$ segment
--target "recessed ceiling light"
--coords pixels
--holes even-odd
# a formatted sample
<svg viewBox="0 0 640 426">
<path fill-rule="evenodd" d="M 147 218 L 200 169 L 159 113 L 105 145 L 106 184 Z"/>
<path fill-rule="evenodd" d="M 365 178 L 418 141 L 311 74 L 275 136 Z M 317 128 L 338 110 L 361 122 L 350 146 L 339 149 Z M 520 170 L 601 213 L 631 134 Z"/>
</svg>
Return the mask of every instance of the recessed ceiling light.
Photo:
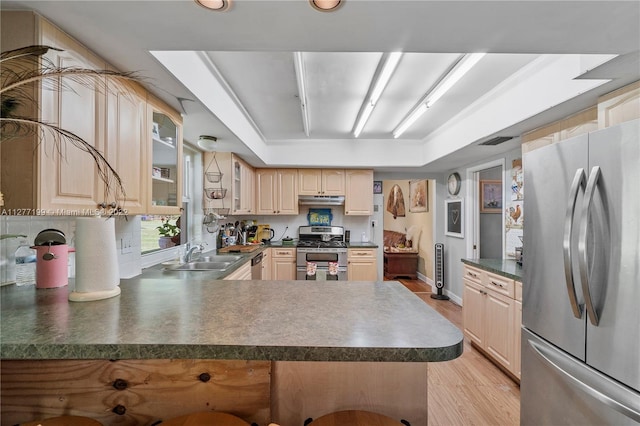
<svg viewBox="0 0 640 426">
<path fill-rule="evenodd" d="M 228 10 L 231 4 L 231 0 L 194 0 L 197 4 L 208 9 L 216 11 L 224 11 Z"/>
<path fill-rule="evenodd" d="M 339 8 L 342 4 L 342 0 L 309 0 L 311 6 L 317 10 L 325 12 L 333 11 Z"/>
</svg>

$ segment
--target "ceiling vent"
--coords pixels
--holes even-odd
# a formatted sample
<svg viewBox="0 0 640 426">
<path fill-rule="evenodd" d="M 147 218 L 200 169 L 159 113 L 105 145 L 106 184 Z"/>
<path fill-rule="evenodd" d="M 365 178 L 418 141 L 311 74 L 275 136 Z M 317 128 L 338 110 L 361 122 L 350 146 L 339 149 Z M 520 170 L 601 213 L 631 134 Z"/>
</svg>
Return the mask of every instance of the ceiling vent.
<svg viewBox="0 0 640 426">
<path fill-rule="evenodd" d="M 492 146 L 498 145 L 513 139 L 513 137 L 502 136 L 498 136 L 498 137 L 493 138 L 479 144 L 479 145 Z"/>
</svg>

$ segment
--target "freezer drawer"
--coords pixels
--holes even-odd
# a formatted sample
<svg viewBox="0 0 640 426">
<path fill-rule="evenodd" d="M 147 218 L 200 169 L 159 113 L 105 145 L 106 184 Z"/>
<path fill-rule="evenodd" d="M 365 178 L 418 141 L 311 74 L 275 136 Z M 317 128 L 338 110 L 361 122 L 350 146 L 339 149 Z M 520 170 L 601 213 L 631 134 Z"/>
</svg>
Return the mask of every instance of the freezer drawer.
<svg viewBox="0 0 640 426">
<path fill-rule="evenodd" d="M 640 394 L 600 373 L 536 336 L 523 327 L 522 338 L 521 416 L 521 425 L 640 425 Z"/>
</svg>

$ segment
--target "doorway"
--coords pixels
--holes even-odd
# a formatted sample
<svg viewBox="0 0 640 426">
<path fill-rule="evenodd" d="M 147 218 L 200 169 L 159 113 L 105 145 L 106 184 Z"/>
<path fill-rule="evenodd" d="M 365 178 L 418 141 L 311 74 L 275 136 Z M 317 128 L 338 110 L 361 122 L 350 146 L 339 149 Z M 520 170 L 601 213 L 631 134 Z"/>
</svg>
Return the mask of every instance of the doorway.
<svg viewBox="0 0 640 426">
<path fill-rule="evenodd" d="M 504 205 L 505 201 L 504 190 L 505 159 L 500 159 L 467 169 L 467 178 L 471 184 L 468 189 L 468 197 L 471 202 L 467 206 L 468 227 L 471 238 L 467 241 L 467 255 L 472 258 L 503 259 L 505 255 L 504 240 Z"/>
</svg>

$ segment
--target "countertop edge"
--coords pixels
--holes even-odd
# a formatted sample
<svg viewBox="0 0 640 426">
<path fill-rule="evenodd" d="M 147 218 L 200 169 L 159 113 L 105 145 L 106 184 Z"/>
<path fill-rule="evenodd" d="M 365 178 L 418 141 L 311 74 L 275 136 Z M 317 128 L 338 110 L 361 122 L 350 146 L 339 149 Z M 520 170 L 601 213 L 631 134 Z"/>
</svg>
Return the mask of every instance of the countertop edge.
<svg viewBox="0 0 640 426">
<path fill-rule="evenodd" d="M 477 267 L 502 276 L 519 281 L 522 281 L 522 268 L 516 264 L 515 260 L 505 259 L 474 259 L 462 258 L 461 262 L 471 266 Z M 509 269 L 513 269 L 513 272 L 507 271 L 505 265 L 509 265 Z M 501 263 L 500 267 L 497 266 L 497 263 Z"/>
<path fill-rule="evenodd" d="M 439 362 L 451 360 L 460 356 L 463 351 L 463 338 L 460 334 L 460 340 L 452 346 L 432 348 L 393 348 L 321 347 L 253 346 L 219 345 L 138 344 L 117 345 L 55 344 L 43 345 L 2 343 L 1 360 L 86 359 L 233 359 L 283 361 L 319 361 L 364 362 Z"/>
</svg>

